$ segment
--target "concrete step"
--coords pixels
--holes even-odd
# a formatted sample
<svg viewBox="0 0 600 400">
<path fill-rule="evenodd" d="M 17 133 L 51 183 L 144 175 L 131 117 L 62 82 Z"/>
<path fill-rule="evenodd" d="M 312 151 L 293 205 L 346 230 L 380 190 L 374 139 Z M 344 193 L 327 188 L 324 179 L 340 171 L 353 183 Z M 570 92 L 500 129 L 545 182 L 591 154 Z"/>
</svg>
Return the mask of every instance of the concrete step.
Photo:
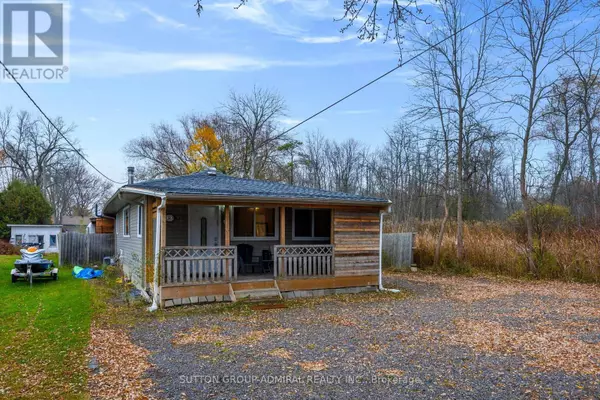
<svg viewBox="0 0 600 400">
<path fill-rule="evenodd" d="M 264 289 L 259 289 L 243 290 L 235 291 L 235 296 L 237 300 L 245 299 L 248 300 L 256 300 L 263 301 L 269 299 L 281 299 L 281 295 L 280 291 L 276 288 L 266 288 Z"/>
</svg>

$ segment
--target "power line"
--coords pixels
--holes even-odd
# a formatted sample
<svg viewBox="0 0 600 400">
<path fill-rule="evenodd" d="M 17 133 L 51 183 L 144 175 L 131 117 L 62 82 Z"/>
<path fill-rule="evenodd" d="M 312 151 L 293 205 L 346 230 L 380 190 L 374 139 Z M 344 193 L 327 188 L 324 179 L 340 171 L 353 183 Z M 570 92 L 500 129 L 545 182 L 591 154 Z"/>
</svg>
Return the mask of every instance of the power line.
<svg viewBox="0 0 600 400">
<path fill-rule="evenodd" d="M 75 147 L 72 143 L 62 132 L 56 125 L 47 115 L 36 102 L 12 73 L 6 66 L 2 60 L 0 60 L 0 64 L 2 65 L 4 69 L 12 79 L 19 87 L 37 109 L 45 118 L 50 124 L 69 145 L 77 155 L 78 155 L 98 173 L 106 179 L 116 184 L 124 184 L 128 182 L 119 182 L 114 180 L 110 178 L 102 172 L 83 155 L 80 150 Z"/>
<path fill-rule="evenodd" d="M 295 129 L 337 105 L 352 96 L 380 80 L 416 59 L 435 47 L 474 25 L 490 15 L 498 11 L 513 1 L 509 0 L 499 6 L 483 15 L 477 19 L 466 25 L 454 33 L 429 46 L 409 59 L 405 62 L 401 63 L 370 81 L 326 107 L 308 117 L 281 133 L 281 135 L 285 135 Z M 45 113 L 1 60 L 0 63 L 8 74 L 39 111 L 81 158 L 103 177 L 112 182 L 118 184 L 123 184 L 127 182 L 119 182 L 110 178 L 103 173 L 82 154 L 68 139 Z"/>
<path fill-rule="evenodd" d="M 424 54 L 433 48 L 436 47 L 442 43 L 474 25 L 490 15 L 498 11 L 513 1 L 509 0 L 499 6 L 483 15 L 479 18 L 473 21 L 452 34 L 431 45 L 407 60 L 407 61 L 399 64 L 395 67 L 382 74 L 331 104 L 310 116 L 288 129 L 284 131 L 281 135 L 285 135 L 295 129 L 314 118 L 337 105 L 352 96 L 380 80 Z"/>
</svg>

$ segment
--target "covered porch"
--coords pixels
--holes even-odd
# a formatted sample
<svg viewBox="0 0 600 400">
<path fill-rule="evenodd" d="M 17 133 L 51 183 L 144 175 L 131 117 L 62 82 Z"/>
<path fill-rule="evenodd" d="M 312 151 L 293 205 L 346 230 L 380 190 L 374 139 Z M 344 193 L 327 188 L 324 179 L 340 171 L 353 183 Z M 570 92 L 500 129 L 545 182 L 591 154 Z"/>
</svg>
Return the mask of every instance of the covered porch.
<svg viewBox="0 0 600 400">
<path fill-rule="evenodd" d="M 182 284 L 197 284 L 283 277 L 318 276 L 330 276 L 334 274 L 334 251 L 331 242 L 332 212 L 331 208 L 299 208 L 282 205 L 220 205 L 168 202 L 164 209 L 164 244 L 161 248 L 161 285 Z"/>
<path fill-rule="evenodd" d="M 219 204 L 197 201 L 170 200 L 161 208 L 160 199 L 147 196 L 146 249 L 154 249 L 158 213 L 160 213 L 160 238 L 158 278 L 162 305 L 168 300 L 199 298 L 236 301 L 240 293 L 254 290 L 281 296 L 287 292 L 377 285 L 376 269 L 378 264 L 379 210 L 368 209 L 368 215 L 333 206 L 297 204 Z M 341 239 L 336 249 L 336 233 Z M 351 234 L 353 244 L 345 243 Z M 357 249 L 362 253 L 355 259 Z M 147 267 L 147 276 L 152 274 Z"/>
</svg>

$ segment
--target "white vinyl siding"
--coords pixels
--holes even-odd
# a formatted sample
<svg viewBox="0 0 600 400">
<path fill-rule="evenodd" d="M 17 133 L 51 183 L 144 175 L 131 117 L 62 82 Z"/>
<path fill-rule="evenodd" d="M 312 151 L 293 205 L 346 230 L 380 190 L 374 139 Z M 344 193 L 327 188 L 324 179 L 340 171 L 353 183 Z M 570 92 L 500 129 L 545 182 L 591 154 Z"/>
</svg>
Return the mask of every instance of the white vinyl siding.
<svg viewBox="0 0 600 400">
<path fill-rule="evenodd" d="M 127 206 L 116 214 L 115 228 L 116 244 L 116 252 L 122 256 L 121 260 L 124 272 L 138 287 L 143 287 L 144 281 L 143 255 L 144 241 L 142 236 L 135 235 L 125 235 L 124 210 L 127 209 L 131 210 L 130 206 Z M 129 212 L 129 233 L 138 231 L 139 219 L 139 213 L 135 212 L 133 213 Z M 143 212 L 142 215 L 142 222 L 143 220 Z"/>
</svg>

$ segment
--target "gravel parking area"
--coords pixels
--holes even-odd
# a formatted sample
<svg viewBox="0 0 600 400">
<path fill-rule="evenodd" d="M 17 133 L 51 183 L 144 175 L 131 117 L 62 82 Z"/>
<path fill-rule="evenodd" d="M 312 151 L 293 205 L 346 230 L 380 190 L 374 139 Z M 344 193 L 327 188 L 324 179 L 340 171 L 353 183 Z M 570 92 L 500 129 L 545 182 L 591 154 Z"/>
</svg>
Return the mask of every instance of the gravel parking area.
<svg viewBox="0 0 600 400">
<path fill-rule="evenodd" d="M 529 283 L 481 278 L 453 278 L 416 274 L 399 274 L 386 276 L 386 286 L 403 289 L 400 294 L 370 293 L 291 301 L 286 309 L 253 311 L 246 308 L 220 305 L 196 306 L 165 312 L 165 317 L 141 323 L 132 331 L 132 342 L 150 351 L 149 361 L 154 365 L 145 374 L 155 383 L 149 396 L 166 399 L 197 398 L 261 399 L 290 398 L 359 399 L 408 398 L 600 398 L 600 290 L 597 286 L 559 283 Z"/>
</svg>

